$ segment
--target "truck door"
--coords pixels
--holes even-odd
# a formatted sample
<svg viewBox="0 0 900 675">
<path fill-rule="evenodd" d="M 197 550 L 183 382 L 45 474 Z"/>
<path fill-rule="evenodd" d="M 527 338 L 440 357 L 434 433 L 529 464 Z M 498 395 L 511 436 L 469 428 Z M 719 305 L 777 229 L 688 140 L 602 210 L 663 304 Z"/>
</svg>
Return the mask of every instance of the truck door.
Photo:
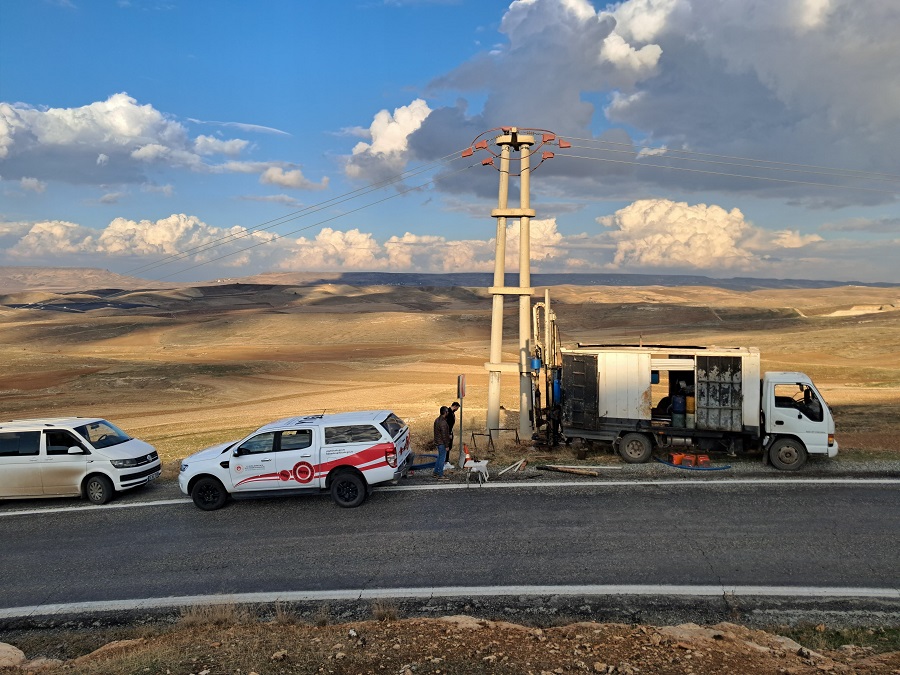
<svg viewBox="0 0 900 675">
<path fill-rule="evenodd" d="M 229 463 L 229 472 L 233 487 L 237 491 L 242 491 L 279 488 L 282 482 L 276 465 L 276 454 L 275 450 L 276 432 L 266 432 L 257 434 L 242 442 L 236 450 L 237 454 Z"/>
<path fill-rule="evenodd" d="M 827 440 L 829 431 L 821 400 L 813 388 L 806 383 L 773 383 L 771 393 L 770 419 L 767 423 L 767 430 L 774 434 L 796 436 L 803 442 L 810 454 L 827 454 L 828 450 Z"/>
<path fill-rule="evenodd" d="M 316 476 L 319 461 L 318 454 L 318 444 L 314 442 L 312 428 L 280 431 L 279 451 L 277 455 L 277 467 L 284 488 L 312 487 L 316 488 L 320 487 L 324 479 Z"/>
<path fill-rule="evenodd" d="M 64 430 L 44 430 L 45 454 L 41 466 L 43 493 L 49 495 L 63 495 L 76 494 L 80 492 L 81 482 L 86 474 L 87 463 L 91 458 L 90 454 L 84 446 L 86 445 L 69 432 Z M 70 447 L 76 447 L 81 451 L 77 454 L 69 454 Z"/>
</svg>

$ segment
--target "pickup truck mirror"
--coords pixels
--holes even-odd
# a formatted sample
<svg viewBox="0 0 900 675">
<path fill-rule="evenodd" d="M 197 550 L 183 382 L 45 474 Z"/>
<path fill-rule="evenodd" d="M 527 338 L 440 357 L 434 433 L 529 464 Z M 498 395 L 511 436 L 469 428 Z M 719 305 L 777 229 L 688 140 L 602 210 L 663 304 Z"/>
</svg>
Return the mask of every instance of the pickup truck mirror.
<svg viewBox="0 0 900 675">
<path fill-rule="evenodd" d="M 238 457 L 241 456 L 242 453 L 241 448 L 235 448 L 232 453 L 234 457 Z"/>
<path fill-rule="evenodd" d="M 84 453 L 82 452 L 84 452 L 82 448 L 78 446 L 72 446 L 67 449 L 67 454 L 72 455 L 79 455 Z"/>
</svg>

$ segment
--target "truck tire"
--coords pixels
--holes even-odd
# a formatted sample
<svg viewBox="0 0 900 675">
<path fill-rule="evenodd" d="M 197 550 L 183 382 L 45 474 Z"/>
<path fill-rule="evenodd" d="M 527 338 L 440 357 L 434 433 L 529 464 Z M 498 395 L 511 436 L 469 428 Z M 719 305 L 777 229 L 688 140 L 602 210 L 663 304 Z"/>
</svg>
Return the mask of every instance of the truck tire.
<svg viewBox="0 0 900 675">
<path fill-rule="evenodd" d="M 355 473 L 348 471 L 342 471 L 333 477 L 330 487 L 330 492 L 333 502 L 342 508 L 353 508 L 361 505 L 367 496 L 367 487 L 365 481 Z"/>
<path fill-rule="evenodd" d="M 770 448 L 769 453 L 769 458 L 771 462 L 777 469 L 785 471 L 797 471 L 806 463 L 808 456 L 806 448 L 800 441 L 790 438 L 778 439 Z"/>
<path fill-rule="evenodd" d="M 621 437 L 618 447 L 618 452 L 625 462 L 634 464 L 648 462 L 652 454 L 652 445 L 650 440 L 647 436 L 637 433 L 630 433 Z"/>
<path fill-rule="evenodd" d="M 215 478 L 207 476 L 199 479 L 191 488 L 191 497 L 195 505 L 202 510 L 207 511 L 216 510 L 224 506 L 228 498 L 228 494 L 221 482 Z"/>
</svg>

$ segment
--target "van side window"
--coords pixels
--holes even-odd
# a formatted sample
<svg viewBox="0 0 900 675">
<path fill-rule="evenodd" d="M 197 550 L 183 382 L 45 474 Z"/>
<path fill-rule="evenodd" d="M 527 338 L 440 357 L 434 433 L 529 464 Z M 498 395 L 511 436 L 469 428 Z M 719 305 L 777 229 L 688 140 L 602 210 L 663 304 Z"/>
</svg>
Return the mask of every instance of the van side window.
<svg viewBox="0 0 900 675">
<path fill-rule="evenodd" d="M 83 454 L 85 452 L 81 442 L 80 442 L 73 436 L 65 431 L 45 431 L 45 435 L 47 455 L 67 455 L 69 447 L 76 446 L 81 448 Z"/>
<path fill-rule="evenodd" d="M 0 432 L 0 456 L 30 456 L 39 454 L 40 444 L 40 431 L 32 432 Z"/>
<path fill-rule="evenodd" d="M 371 425 L 349 425 L 343 426 L 325 427 L 325 443 L 330 445 L 335 444 L 365 442 L 377 442 L 381 440 L 382 436 L 381 432 Z"/>
<path fill-rule="evenodd" d="M 243 443 L 239 448 L 242 454 L 255 454 L 259 453 L 272 452 L 274 448 L 274 440 L 275 436 L 274 432 L 269 432 L 256 435 Z"/>
<path fill-rule="evenodd" d="M 301 429 L 297 430 L 292 430 L 281 432 L 281 440 L 280 447 L 282 451 L 296 450 L 308 448 L 312 445 L 312 431 L 309 429 Z"/>
</svg>

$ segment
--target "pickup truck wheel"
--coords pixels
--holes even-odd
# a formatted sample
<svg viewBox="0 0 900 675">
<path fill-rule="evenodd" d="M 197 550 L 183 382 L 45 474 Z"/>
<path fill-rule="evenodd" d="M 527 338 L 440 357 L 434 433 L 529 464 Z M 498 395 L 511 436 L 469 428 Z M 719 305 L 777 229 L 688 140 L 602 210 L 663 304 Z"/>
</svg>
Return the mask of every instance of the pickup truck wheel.
<svg viewBox="0 0 900 675">
<path fill-rule="evenodd" d="M 202 510 L 207 511 L 217 510 L 226 504 L 228 494 L 221 482 L 214 478 L 210 477 L 205 477 L 198 480 L 191 489 L 191 496 L 195 505 Z"/>
<path fill-rule="evenodd" d="M 620 455 L 626 463 L 644 463 L 648 461 L 652 454 L 652 446 L 650 441 L 645 435 L 636 433 L 630 433 L 623 436 L 620 441 L 618 449 Z"/>
<path fill-rule="evenodd" d="M 362 478 L 354 473 L 344 471 L 334 476 L 331 483 L 330 490 L 333 501 L 339 506 L 345 508 L 352 508 L 361 505 L 367 495 L 366 485 Z"/>
<path fill-rule="evenodd" d="M 99 475 L 89 477 L 84 486 L 84 493 L 89 502 L 96 505 L 100 505 L 105 504 L 112 499 L 114 492 L 113 484 L 107 476 Z"/>
<path fill-rule="evenodd" d="M 794 471 L 798 470 L 806 463 L 808 456 L 807 450 L 801 442 L 793 439 L 785 438 L 777 441 L 772 445 L 769 451 L 769 457 L 771 462 L 777 469 L 787 471 Z"/>
</svg>

